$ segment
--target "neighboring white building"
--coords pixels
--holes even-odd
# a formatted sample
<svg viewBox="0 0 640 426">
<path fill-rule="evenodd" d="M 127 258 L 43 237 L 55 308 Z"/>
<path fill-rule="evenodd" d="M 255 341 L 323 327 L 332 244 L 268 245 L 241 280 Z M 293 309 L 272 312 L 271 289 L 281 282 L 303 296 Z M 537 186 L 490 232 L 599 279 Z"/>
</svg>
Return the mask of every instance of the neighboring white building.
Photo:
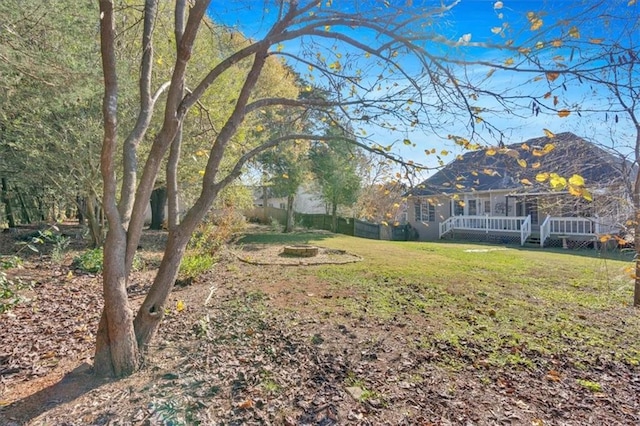
<svg viewBox="0 0 640 426">
<path fill-rule="evenodd" d="M 294 212 L 306 214 L 327 214 L 327 208 L 319 192 L 314 189 L 312 185 L 302 185 L 298 190 L 294 199 Z M 279 209 L 286 209 L 287 205 L 287 197 L 272 197 L 269 193 L 269 188 L 267 188 L 267 206 Z M 264 207 L 264 191 L 263 187 L 256 187 L 254 190 L 254 207 Z"/>
</svg>

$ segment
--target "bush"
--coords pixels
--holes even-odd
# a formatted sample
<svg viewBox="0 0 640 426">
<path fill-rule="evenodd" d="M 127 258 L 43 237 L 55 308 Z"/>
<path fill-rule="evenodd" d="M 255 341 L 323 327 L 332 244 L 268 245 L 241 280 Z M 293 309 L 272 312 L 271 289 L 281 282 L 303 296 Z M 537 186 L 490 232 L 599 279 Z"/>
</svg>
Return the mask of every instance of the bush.
<svg viewBox="0 0 640 426">
<path fill-rule="evenodd" d="M 10 269 L 20 267 L 22 264 L 22 260 L 20 257 L 13 255 L 15 256 L 6 256 L 0 257 L 0 269 Z"/>
<path fill-rule="evenodd" d="M 86 251 L 77 256 L 73 260 L 73 265 L 75 268 L 88 273 L 101 273 L 103 268 L 103 252 L 102 248 L 94 248 Z"/>
<path fill-rule="evenodd" d="M 73 265 L 75 268 L 84 272 L 97 274 L 102 272 L 103 268 L 103 247 L 88 250 L 77 256 L 73 260 Z M 143 269 L 145 265 L 143 261 L 137 253 L 134 257 L 132 268 L 133 271 L 138 271 Z"/>
<path fill-rule="evenodd" d="M 0 315 L 8 311 L 17 305 L 22 300 L 18 294 L 19 290 L 26 287 L 20 280 L 14 281 L 10 280 L 4 272 L 0 272 Z"/>
<path fill-rule="evenodd" d="M 229 207 L 213 213 L 198 226 L 192 236 L 188 247 L 195 252 L 214 254 L 237 233 L 243 230 L 246 224 L 244 217 L 233 208 Z"/>
<path fill-rule="evenodd" d="M 216 262 L 216 258 L 212 254 L 195 252 L 196 251 L 191 251 L 184 254 L 179 273 L 180 277 L 184 279 L 195 278 L 212 269 Z"/>
</svg>

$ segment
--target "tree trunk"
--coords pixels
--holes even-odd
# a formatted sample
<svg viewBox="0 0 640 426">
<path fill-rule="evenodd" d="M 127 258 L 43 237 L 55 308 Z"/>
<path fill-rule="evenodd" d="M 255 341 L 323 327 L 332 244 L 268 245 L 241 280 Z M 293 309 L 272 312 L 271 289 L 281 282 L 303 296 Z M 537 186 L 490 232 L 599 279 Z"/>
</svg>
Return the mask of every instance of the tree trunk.
<svg viewBox="0 0 640 426">
<path fill-rule="evenodd" d="M 6 219 L 10 228 L 15 228 L 16 225 L 14 216 L 8 191 L 8 186 L 6 178 L 2 177 L 1 181 L 2 191 L 2 201 L 5 206 L 5 211 Z"/>
<path fill-rule="evenodd" d="M 262 197 L 263 195 L 263 223 L 267 224 L 268 222 L 268 188 L 265 183 L 262 187 L 263 192 Z"/>
<path fill-rule="evenodd" d="M 167 198 L 167 187 L 161 187 L 153 190 L 150 200 L 151 204 L 151 210 L 152 218 L 151 222 L 150 229 L 155 230 L 159 230 L 163 229 L 163 224 L 165 217 L 165 209 Z"/>
<path fill-rule="evenodd" d="M 23 223 L 31 223 L 31 218 L 29 213 L 29 209 L 28 209 L 23 196 L 22 195 L 15 186 L 14 190 L 18 197 L 18 198 L 20 205 L 21 215 L 21 219 Z"/>
<path fill-rule="evenodd" d="M 79 225 L 84 225 L 85 221 L 85 213 L 84 213 L 86 209 L 86 202 L 84 198 L 78 195 L 77 197 L 76 195 L 77 216 L 76 216 Z"/>
<path fill-rule="evenodd" d="M 633 300 L 633 307 L 640 307 L 640 173 L 637 173 L 634 184 L 633 200 L 633 204 L 635 216 L 634 237 L 634 244 L 636 252 L 635 261 L 634 295 Z M 636 159 L 640 158 L 640 124 L 633 113 L 631 117 L 636 125 L 636 139 L 635 143 L 636 151 L 635 153 Z"/>
<path fill-rule="evenodd" d="M 108 230 L 105 246 L 103 262 L 104 267 L 103 273 L 104 308 L 97 334 L 94 367 L 95 373 L 100 376 L 110 376 L 123 377 L 131 374 L 139 368 L 140 358 L 133 323 L 133 313 L 129 305 L 126 288 L 127 282 L 125 259 L 126 235 L 122 227 L 113 227 Z"/>
<path fill-rule="evenodd" d="M 336 233 L 337 231 L 337 202 L 334 201 L 332 204 L 332 223 L 331 227 L 332 232 Z"/>
<path fill-rule="evenodd" d="M 95 248 L 102 246 L 102 229 L 97 216 L 96 215 L 96 207 L 95 198 L 92 194 L 86 197 L 86 211 L 85 211 L 89 228 L 92 243 L 92 247 Z"/>
<path fill-rule="evenodd" d="M 284 230 L 285 234 L 286 233 L 292 232 L 294 228 L 294 203 L 295 195 L 289 194 L 287 200 L 287 209 L 286 224 Z"/>
<path fill-rule="evenodd" d="M 183 225 L 171 230 L 170 230 L 163 258 L 153 284 L 134 320 L 135 333 L 138 346 L 142 352 L 146 352 L 149 343 L 155 335 L 163 317 L 165 304 L 174 285 L 177 277 L 181 261 L 191 234 L 196 226 Z"/>
</svg>

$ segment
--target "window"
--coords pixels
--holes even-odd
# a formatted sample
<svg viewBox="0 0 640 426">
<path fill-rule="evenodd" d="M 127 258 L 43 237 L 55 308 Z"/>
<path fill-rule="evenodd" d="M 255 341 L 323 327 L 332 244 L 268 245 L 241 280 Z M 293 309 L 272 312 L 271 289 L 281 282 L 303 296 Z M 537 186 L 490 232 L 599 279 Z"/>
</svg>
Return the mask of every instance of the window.
<svg viewBox="0 0 640 426">
<path fill-rule="evenodd" d="M 426 200 L 416 201 L 415 206 L 414 204 L 415 210 L 415 217 L 416 221 L 423 222 L 435 222 L 435 204 Z"/>
<path fill-rule="evenodd" d="M 471 216 L 476 215 L 478 214 L 477 209 L 477 200 L 469 200 L 468 203 L 468 214 Z"/>
<path fill-rule="evenodd" d="M 491 212 L 491 202 L 489 200 L 485 200 L 487 201 L 484 201 L 484 213 L 486 214 L 490 214 Z"/>
<path fill-rule="evenodd" d="M 456 216 L 463 216 L 464 214 L 464 203 L 463 203 L 460 201 L 454 200 L 454 208 L 453 215 Z"/>
</svg>

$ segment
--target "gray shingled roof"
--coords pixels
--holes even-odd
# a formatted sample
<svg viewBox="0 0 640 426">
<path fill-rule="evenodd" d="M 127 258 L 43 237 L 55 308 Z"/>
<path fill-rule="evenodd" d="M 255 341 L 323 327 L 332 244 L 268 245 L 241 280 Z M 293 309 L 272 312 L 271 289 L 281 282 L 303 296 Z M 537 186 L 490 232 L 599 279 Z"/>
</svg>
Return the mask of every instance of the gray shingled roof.
<svg viewBox="0 0 640 426">
<path fill-rule="evenodd" d="M 542 172 L 555 172 L 562 176 L 581 175 L 588 187 L 606 186 L 619 183 L 624 179 L 624 169 L 630 170 L 630 165 L 621 158 L 569 132 L 556 134 L 554 138 L 542 137 L 528 140 L 523 143 L 509 145 L 495 155 L 487 155 L 485 150 L 470 151 L 443 168 L 408 193 L 415 196 L 460 193 L 473 191 L 498 190 L 510 189 L 514 192 L 545 192 L 549 190 L 548 184 L 536 182 L 536 175 Z M 535 156 L 533 152 L 541 150 L 546 144 L 553 144 L 554 149 L 542 156 Z M 529 180 L 533 185 L 525 185 L 520 182 L 524 179 Z M 517 160 L 525 160 L 527 167 L 522 167 Z M 539 168 L 533 169 L 532 164 L 540 162 Z"/>
</svg>

